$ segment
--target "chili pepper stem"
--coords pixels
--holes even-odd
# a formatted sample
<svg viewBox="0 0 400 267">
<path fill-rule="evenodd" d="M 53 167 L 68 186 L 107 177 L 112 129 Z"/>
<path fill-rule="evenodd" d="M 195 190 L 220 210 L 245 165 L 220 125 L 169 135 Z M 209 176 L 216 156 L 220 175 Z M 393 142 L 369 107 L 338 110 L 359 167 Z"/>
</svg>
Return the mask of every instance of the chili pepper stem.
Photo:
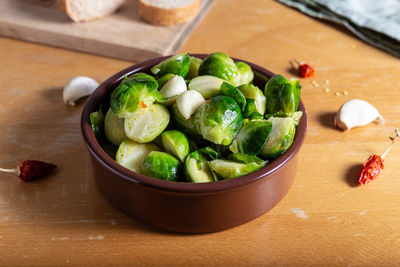
<svg viewBox="0 0 400 267">
<path fill-rule="evenodd" d="M 383 154 L 382 154 L 381 158 L 383 159 L 391 149 L 395 141 L 399 136 L 400 138 L 400 133 L 398 129 L 396 127 L 395 131 L 395 135 L 394 137 L 390 137 L 390 139 L 392 142 Z"/>
<path fill-rule="evenodd" d="M 10 169 L 0 168 L 0 170 L 1 172 L 14 173 L 18 174 L 19 171 L 18 168 L 14 169 Z"/>
</svg>

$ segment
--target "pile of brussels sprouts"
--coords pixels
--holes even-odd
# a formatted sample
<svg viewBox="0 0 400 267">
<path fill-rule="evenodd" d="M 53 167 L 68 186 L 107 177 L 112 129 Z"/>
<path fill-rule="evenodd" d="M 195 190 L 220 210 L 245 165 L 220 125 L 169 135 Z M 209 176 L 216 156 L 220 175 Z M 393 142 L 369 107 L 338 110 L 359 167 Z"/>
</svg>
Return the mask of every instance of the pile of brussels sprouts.
<svg viewBox="0 0 400 267">
<path fill-rule="evenodd" d="M 121 165 L 135 172 L 163 180 L 202 183 L 235 178 L 262 168 L 267 162 L 279 156 L 291 146 L 295 135 L 295 130 L 302 113 L 297 111 L 300 99 L 301 87 L 298 80 L 288 80 L 279 74 L 265 81 L 264 93 L 260 88 L 253 84 L 254 74 L 250 66 L 243 62 L 235 62 L 224 53 L 217 52 L 209 55 L 203 60 L 192 56 L 186 53 L 173 56 L 152 67 L 151 74 L 138 73 L 125 77 L 111 95 L 109 110 L 100 110 L 91 114 L 90 119 L 96 137 L 105 151 Z"/>
</svg>

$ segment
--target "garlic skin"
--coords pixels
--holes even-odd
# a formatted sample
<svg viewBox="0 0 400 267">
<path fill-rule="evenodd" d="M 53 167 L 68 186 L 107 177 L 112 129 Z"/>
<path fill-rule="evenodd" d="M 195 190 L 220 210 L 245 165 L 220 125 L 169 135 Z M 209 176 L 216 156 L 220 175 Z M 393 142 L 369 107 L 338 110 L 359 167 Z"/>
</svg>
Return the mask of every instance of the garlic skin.
<svg viewBox="0 0 400 267">
<path fill-rule="evenodd" d="M 380 124 L 384 124 L 384 118 L 380 114 L 376 108 L 369 103 L 363 100 L 358 99 L 354 99 L 346 102 L 341 106 L 336 115 L 334 119 L 334 125 L 340 129 L 345 131 L 355 127 L 363 126 L 368 124 L 378 119 Z"/>
<path fill-rule="evenodd" d="M 83 76 L 77 76 L 69 81 L 65 86 L 63 90 L 63 99 L 66 104 L 74 106 L 77 100 L 84 97 L 92 94 L 95 89 L 99 86 L 99 85 L 100 84 L 93 79 L 89 77 Z"/>
</svg>

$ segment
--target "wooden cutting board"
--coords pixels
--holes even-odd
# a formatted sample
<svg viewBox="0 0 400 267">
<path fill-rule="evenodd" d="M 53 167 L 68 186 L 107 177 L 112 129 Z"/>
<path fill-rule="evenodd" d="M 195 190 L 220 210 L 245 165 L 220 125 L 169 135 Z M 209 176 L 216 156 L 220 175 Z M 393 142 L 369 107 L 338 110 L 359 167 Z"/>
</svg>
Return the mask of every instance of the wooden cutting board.
<svg viewBox="0 0 400 267">
<path fill-rule="evenodd" d="M 0 35 L 70 49 L 106 56 L 132 61 L 139 61 L 154 57 L 176 53 L 209 9 L 214 0 L 202 0 L 200 11 L 198 15 L 188 23 L 171 27 L 153 26 L 141 20 L 139 16 L 137 0 L 129 0 L 114 14 L 95 21 L 82 23 L 74 23 L 59 9 L 55 0 L 46 6 L 42 4 L 37 0 L 0 0 Z"/>
</svg>

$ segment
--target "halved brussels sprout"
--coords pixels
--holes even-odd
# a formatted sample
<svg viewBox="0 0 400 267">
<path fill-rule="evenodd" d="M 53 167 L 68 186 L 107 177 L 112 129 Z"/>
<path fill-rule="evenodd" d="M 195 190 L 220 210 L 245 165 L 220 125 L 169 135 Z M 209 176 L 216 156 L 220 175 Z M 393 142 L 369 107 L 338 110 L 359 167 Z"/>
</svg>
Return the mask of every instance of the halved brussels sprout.
<svg viewBox="0 0 400 267">
<path fill-rule="evenodd" d="M 163 130 L 167 127 L 170 119 L 170 115 L 167 108 L 160 104 L 154 104 L 144 108 L 140 108 L 125 119 L 124 125 L 126 136 L 132 140 L 141 143 L 145 143 L 154 140 L 157 136 L 161 134 Z"/>
<path fill-rule="evenodd" d="M 244 111 L 246 105 L 246 101 L 245 97 L 241 91 L 237 88 L 231 85 L 224 81 L 220 88 L 219 93 L 221 95 L 229 96 L 233 98 L 237 103 L 242 111 Z"/>
<path fill-rule="evenodd" d="M 166 131 L 161 134 L 161 139 L 164 150 L 177 158 L 183 163 L 187 155 L 189 154 L 190 150 L 188 138 L 182 132 L 175 130 L 168 130 L 170 131 Z"/>
<path fill-rule="evenodd" d="M 239 106 L 233 98 L 219 95 L 212 98 L 205 103 L 198 109 L 193 118 L 193 121 L 196 127 L 203 137 L 203 138 L 216 144 L 230 145 L 243 124 L 243 118 Z"/>
<path fill-rule="evenodd" d="M 183 53 L 171 57 L 163 61 L 151 68 L 151 72 L 157 77 L 155 78 L 159 78 L 166 74 L 170 73 L 171 74 L 175 74 L 184 77 L 186 76 L 189 70 L 190 63 L 190 59 L 188 54 L 187 53 Z"/>
<path fill-rule="evenodd" d="M 156 101 L 156 100 L 161 101 L 163 100 L 163 96 L 157 90 L 158 86 L 157 81 L 151 76 L 147 74 L 143 73 L 137 73 L 128 77 L 122 81 L 120 85 L 116 88 L 111 97 L 110 104 L 112 111 L 120 118 L 124 118 L 138 109 L 143 108 L 150 105 Z"/>
<path fill-rule="evenodd" d="M 238 68 L 235 63 L 230 57 L 225 54 L 220 52 L 216 52 L 209 55 L 207 57 L 202 63 L 199 68 L 199 75 L 209 75 L 218 77 L 228 82 L 234 86 L 238 86 L 239 79 L 238 81 L 239 72 Z"/>
<path fill-rule="evenodd" d="M 204 98 L 198 91 L 192 90 L 188 90 L 179 95 L 177 99 L 176 100 L 176 104 L 178 109 L 181 114 L 185 119 L 189 119 L 198 109 L 202 104 L 206 102 Z"/>
<path fill-rule="evenodd" d="M 243 62 L 236 62 L 236 65 L 239 71 L 238 80 L 237 85 L 247 84 L 251 82 L 254 78 L 254 74 L 250 66 L 247 64 Z"/>
<path fill-rule="evenodd" d="M 96 138 L 99 143 L 104 139 L 104 116 L 101 110 L 100 108 L 100 110 L 95 112 L 91 113 L 89 117 L 91 124 L 93 130 Z"/>
<path fill-rule="evenodd" d="M 173 156 L 165 152 L 151 151 L 144 159 L 142 165 L 142 173 L 148 176 L 164 180 L 171 181 L 177 181 L 180 176 L 181 170 L 181 163 Z"/>
<path fill-rule="evenodd" d="M 175 74 L 168 73 L 164 75 L 161 78 L 157 79 L 158 87 L 158 88 L 162 88 L 174 75 Z"/>
<path fill-rule="evenodd" d="M 115 145 L 119 146 L 126 137 L 125 131 L 124 128 L 124 119 L 122 118 L 118 118 L 118 116 L 110 109 L 109 109 L 105 117 L 104 124 L 104 129 L 105 135 L 108 141 Z"/>
<path fill-rule="evenodd" d="M 222 159 L 218 159 L 216 160 L 210 161 L 208 165 L 209 165 L 210 169 L 217 174 L 220 179 L 225 179 L 223 180 L 236 178 L 238 177 L 254 171 L 259 169 L 264 166 L 263 165 L 254 163 L 247 163 L 249 164 L 239 163 L 234 161 Z"/>
<path fill-rule="evenodd" d="M 272 123 L 268 121 L 263 121 L 252 121 L 245 123 L 236 136 L 233 142 L 229 148 L 232 152 L 236 153 L 240 152 L 241 153 L 245 153 L 251 155 L 257 155 L 261 150 L 265 144 L 267 140 L 270 133 L 272 127 Z"/>
<path fill-rule="evenodd" d="M 208 162 L 202 152 L 198 151 L 194 151 L 187 156 L 184 167 L 184 171 L 185 179 L 190 182 L 199 183 L 210 182 L 214 182 L 214 176 L 210 170 L 208 166 Z"/>
<path fill-rule="evenodd" d="M 238 87 L 238 89 L 242 92 L 246 99 L 252 99 L 256 109 L 256 111 L 262 115 L 264 115 L 266 108 L 266 98 L 261 90 L 256 86 L 250 84 L 246 84 Z M 245 109 L 250 109 L 250 107 L 248 108 Z M 250 114 L 254 112 L 250 112 Z"/>
<path fill-rule="evenodd" d="M 142 173 L 142 164 L 144 159 L 150 152 L 155 151 L 161 151 L 161 149 L 156 145 L 152 143 L 148 143 L 144 144 L 138 143 L 127 138 L 120 145 L 117 151 L 116 156 L 116 162 L 125 167 L 135 172 Z"/>
<path fill-rule="evenodd" d="M 277 114 L 281 113 L 291 116 L 295 111 L 296 113 L 300 100 L 301 86 L 298 80 L 293 80 L 289 81 L 279 74 L 272 77 L 266 84 L 264 93 L 267 99 L 266 110 L 267 114 Z"/>
<path fill-rule="evenodd" d="M 188 74 L 186 75 L 186 79 L 192 79 L 198 76 L 198 70 L 200 65 L 203 61 L 202 59 L 191 56 L 190 57 L 190 64 Z"/>
<path fill-rule="evenodd" d="M 199 76 L 191 80 L 188 86 L 189 91 L 190 90 L 195 90 L 199 92 L 205 99 L 208 99 L 219 94 L 219 92 L 221 85 L 225 81 L 217 77 L 208 75 L 203 75 L 205 76 Z"/>
<path fill-rule="evenodd" d="M 188 90 L 185 82 L 183 78 L 181 76 L 177 75 L 173 75 L 164 85 L 159 91 L 162 96 L 167 100 L 161 103 L 168 106 L 173 104 L 178 96 L 182 93 Z"/>
<path fill-rule="evenodd" d="M 268 119 L 272 124 L 272 128 L 266 143 L 265 144 L 260 153 L 260 157 L 261 156 L 268 159 L 270 158 L 274 158 L 280 155 L 286 151 L 291 145 L 293 141 L 295 135 L 296 127 L 295 122 L 291 117 L 284 118 L 276 117 L 272 117 Z"/>
<path fill-rule="evenodd" d="M 172 106 L 171 111 L 173 125 L 176 129 L 180 130 L 183 132 L 192 136 L 199 136 L 200 134 L 193 120 L 193 116 L 188 119 L 184 119 L 186 118 L 182 115 L 177 106 L 177 102 Z"/>
</svg>

